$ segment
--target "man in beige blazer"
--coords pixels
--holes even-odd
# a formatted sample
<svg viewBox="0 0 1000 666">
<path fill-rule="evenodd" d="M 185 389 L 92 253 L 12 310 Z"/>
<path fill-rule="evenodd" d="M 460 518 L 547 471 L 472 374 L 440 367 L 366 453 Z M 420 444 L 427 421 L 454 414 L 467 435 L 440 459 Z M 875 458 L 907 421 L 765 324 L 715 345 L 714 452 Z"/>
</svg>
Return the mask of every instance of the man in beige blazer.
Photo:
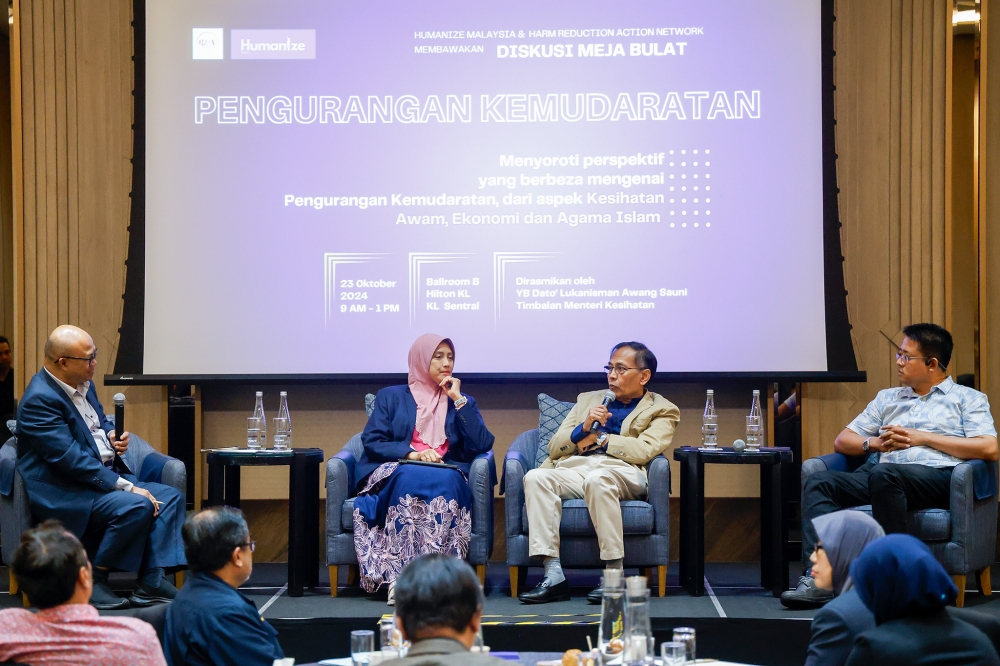
<svg viewBox="0 0 1000 666">
<path fill-rule="evenodd" d="M 638 342 L 623 342 L 614 347 L 606 369 L 609 389 L 616 397 L 605 407 L 604 398 L 607 391 L 584 392 L 548 444 L 548 459 L 538 468 L 528 472 L 523 480 L 529 527 L 529 554 L 543 558 L 545 577 L 536 588 L 518 595 L 522 603 L 544 603 L 569 599 L 569 584 L 562 571 L 559 559 L 560 529 L 563 499 L 585 499 L 596 530 L 602 558 L 608 568 L 622 568 L 624 552 L 621 500 L 642 499 L 647 495 L 646 467 L 653 458 L 667 450 L 679 419 L 679 409 L 664 397 L 645 389 L 656 372 L 656 357 L 646 346 Z M 602 590 L 598 588 L 587 596 L 592 603 L 600 603 Z"/>
</svg>

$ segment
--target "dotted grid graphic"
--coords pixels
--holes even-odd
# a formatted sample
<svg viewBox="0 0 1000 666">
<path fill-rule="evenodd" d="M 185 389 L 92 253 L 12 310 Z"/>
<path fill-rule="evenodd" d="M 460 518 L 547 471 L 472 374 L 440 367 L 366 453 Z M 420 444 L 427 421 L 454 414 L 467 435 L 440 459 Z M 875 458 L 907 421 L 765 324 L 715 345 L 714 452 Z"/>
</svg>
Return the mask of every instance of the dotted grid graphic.
<svg viewBox="0 0 1000 666">
<path fill-rule="evenodd" d="M 711 223 L 702 219 L 711 215 L 711 185 L 706 182 L 712 178 L 708 169 L 711 165 L 710 149 L 700 150 L 696 149 L 689 151 L 684 149 L 679 151 L 669 150 L 667 165 L 671 170 L 667 180 L 673 181 L 669 187 L 670 195 L 668 201 L 671 206 L 669 213 L 671 220 L 669 226 L 687 228 L 690 219 L 694 228 L 701 226 L 711 228 Z"/>
</svg>

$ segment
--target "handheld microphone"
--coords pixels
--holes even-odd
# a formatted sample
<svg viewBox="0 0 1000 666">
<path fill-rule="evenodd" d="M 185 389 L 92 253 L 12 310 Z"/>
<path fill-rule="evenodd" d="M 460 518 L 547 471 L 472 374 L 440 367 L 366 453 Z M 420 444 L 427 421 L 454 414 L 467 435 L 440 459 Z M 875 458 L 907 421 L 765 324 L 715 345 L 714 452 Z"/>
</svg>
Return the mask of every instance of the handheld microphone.
<svg viewBox="0 0 1000 666">
<path fill-rule="evenodd" d="M 614 392 L 610 389 L 604 393 L 602 402 L 602 406 L 606 408 L 610 405 L 611 402 L 615 400 L 616 396 Z M 598 431 L 599 423 L 597 420 L 592 423 L 589 433 L 595 433 Z"/>
<path fill-rule="evenodd" d="M 125 432 L 124 423 L 124 409 L 126 399 L 124 393 L 116 393 L 113 397 L 115 408 L 115 438 L 120 440 L 122 432 Z"/>
</svg>

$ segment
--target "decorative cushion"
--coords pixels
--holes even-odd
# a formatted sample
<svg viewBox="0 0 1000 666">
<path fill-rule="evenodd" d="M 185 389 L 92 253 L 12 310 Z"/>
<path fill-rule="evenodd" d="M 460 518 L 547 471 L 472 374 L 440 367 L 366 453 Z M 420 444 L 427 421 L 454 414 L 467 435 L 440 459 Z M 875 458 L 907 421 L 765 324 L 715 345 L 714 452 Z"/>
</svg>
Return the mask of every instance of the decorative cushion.
<svg viewBox="0 0 1000 666">
<path fill-rule="evenodd" d="M 585 500 L 579 499 L 563 500 L 563 511 L 560 527 L 560 534 L 567 536 L 597 536 Z M 654 525 L 654 514 L 652 505 L 644 501 L 634 500 L 621 501 L 623 520 L 623 534 L 628 535 L 647 535 L 653 533 Z M 522 511 L 522 523 L 524 534 L 528 533 L 528 520 L 526 506 Z"/>
<path fill-rule="evenodd" d="M 951 540 L 951 528 L 952 530 L 950 511 L 945 509 L 928 509 L 908 512 L 907 533 L 925 542 L 934 542 L 939 541 L 946 542 Z M 851 508 L 864 512 L 870 516 L 872 515 L 871 505 L 865 505 Z"/>
<path fill-rule="evenodd" d="M 540 466 L 548 457 L 548 443 L 563 422 L 575 403 L 560 401 L 543 393 L 538 395 L 539 415 L 539 444 L 536 454 L 535 467 Z"/>
<path fill-rule="evenodd" d="M 374 394 L 368 393 L 365 397 L 365 409 L 368 417 L 370 417 L 372 413 L 374 408 L 374 404 L 376 396 Z"/>
</svg>

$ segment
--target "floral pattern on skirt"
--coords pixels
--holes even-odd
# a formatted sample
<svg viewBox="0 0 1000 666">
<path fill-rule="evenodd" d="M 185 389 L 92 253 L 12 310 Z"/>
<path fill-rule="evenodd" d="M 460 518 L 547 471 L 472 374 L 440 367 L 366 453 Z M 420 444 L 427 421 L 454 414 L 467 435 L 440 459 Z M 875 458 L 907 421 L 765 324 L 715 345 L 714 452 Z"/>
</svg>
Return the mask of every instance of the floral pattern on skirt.
<svg viewBox="0 0 1000 666">
<path fill-rule="evenodd" d="M 386 463 L 372 473 L 365 487 L 356 498 L 353 516 L 355 547 L 360 567 L 362 588 L 371 594 L 382 585 L 392 583 L 412 559 L 427 553 L 450 554 L 462 559 L 467 556 L 471 539 L 471 492 L 464 474 L 451 468 Z"/>
</svg>

